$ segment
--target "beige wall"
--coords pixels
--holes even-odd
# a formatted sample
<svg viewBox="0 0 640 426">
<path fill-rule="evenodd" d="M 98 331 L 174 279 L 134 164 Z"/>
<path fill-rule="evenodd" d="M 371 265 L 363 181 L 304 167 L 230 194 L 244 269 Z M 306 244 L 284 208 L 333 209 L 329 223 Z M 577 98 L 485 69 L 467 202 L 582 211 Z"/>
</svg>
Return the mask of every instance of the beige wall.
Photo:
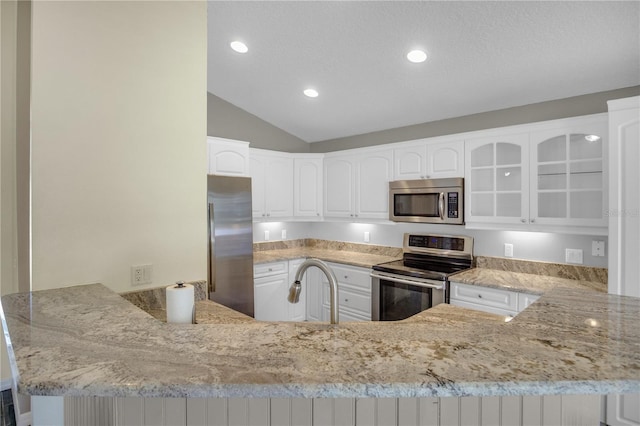
<svg viewBox="0 0 640 426">
<path fill-rule="evenodd" d="M 302 140 L 290 134 L 212 94 L 207 93 L 207 135 L 228 138 L 250 142 L 250 147 L 267 149 L 288 152 L 309 152 L 309 144 Z"/>
<path fill-rule="evenodd" d="M 153 286 L 167 285 L 177 280 L 205 279 L 206 275 L 206 219 L 204 207 L 206 192 L 206 2 L 80 2 L 34 2 L 33 7 L 32 64 L 32 163 L 33 290 L 100 282 L 117 291 L 131 290 L 130 266 L 153 263 Z"/>
<path fill-rule="evenodd" d="M 310 147 L 311 152 L 329 152 L 363 147 L 466 132 L 562 118 L 607 112 L 607 100 L 629 97 L 640 94 L 640 86 L 631 87 L 528 105 L 431 122 L 348 137 L 312 143 Z"/>
</svg>

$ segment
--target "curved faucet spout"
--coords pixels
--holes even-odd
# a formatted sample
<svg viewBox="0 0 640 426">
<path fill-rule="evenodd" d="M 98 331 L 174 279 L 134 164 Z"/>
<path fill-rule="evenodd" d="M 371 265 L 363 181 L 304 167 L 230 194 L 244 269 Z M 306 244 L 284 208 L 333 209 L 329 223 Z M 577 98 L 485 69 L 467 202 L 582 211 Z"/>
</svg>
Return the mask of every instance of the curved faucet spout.
<svg viewBox="0 0 640 426">
<path fill-rule="evenodd" d="M 305 272 L 309 267 L 314 266 L 318 267 L 325 275 L 329 281 L 330 289 L 330 320 L 331 324 L 338 324 L 338 281 L 332 269 L 324 262 L 318 259 L 311 258 L 304 261 L 297 269 L 295 277 L 295 281 L 291 286 L 289 291 L 288 300 L 291 303 L 298 303 L 301 290 L 301 280 Z"/>
</svg>

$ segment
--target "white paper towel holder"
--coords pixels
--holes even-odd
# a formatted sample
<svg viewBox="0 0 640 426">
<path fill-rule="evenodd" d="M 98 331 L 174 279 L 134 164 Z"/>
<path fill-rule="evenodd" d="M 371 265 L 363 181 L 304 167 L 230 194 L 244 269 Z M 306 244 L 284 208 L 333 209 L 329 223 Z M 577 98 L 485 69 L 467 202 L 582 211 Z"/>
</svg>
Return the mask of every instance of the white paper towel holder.
<svg viewBox="0 0 640 426">
<path fill-rule="evenodd" d="M 192 324 L 196 324 L 196 307 L 194 302 L 192 310 Z M 177 281 L 176 284 L 177 285 L 173 288 L 186 288 L 185 286 L 185 282 L 183 281 Z"/>
</svg>

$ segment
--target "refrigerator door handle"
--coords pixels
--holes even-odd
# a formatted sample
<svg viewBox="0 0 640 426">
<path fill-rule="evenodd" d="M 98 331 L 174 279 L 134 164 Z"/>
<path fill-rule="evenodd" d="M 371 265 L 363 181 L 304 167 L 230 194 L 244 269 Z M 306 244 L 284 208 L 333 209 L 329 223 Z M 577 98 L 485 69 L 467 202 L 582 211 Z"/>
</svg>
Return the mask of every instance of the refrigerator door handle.
<svg viewBox="0 0 640 426">
<path fill-rule="evenodd" d="M 209 292 L 215 292 L 214 267 L 213 259 L 214 260 L 215 239 L 214 216 L 214 205 L 211 201 L 208 204 L 208 229 L 209 233 L 208 250 L 208 262 L 209 266 L 208 271 L 208 278 Z"/>
</svg>

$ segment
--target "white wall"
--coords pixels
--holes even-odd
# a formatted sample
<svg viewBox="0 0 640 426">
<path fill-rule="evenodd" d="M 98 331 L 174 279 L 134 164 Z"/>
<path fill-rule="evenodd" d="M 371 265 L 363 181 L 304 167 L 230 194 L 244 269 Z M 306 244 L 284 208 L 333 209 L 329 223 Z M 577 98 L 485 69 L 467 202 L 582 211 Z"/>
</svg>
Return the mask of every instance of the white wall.
<svg viewBox="0 0 640 426">
<path fill-rule="evenodd" d="M 497 231 L 481 230 L 467 230 L 462 226 L 397 223 L 393 224 L 352 223 L 338 222 L 272 222 L 254 224 L 254 242 L 264 241 L 264 230 L 269 230 L 270 241 L 281 240 L 281 229 L 287 229 L 287 239 L 312 238 L 352 242 L 364 244 L 364 231 L 370 232 L 370 244 L 397 247 L 402 247 L 402 240 L 404 232 L 434 233 L 456 235 L 465 235 L 474 237 L 474 255 L 483 256 L 504 257 L 504 244 L 509 243 L 514 245 L 514 258 L 538 261 L 565 263 L 565 248 L 583 249 L 583 265 L 606 268 L 608 257 L 591 257 L 591 240 L 605 241 L 605 246 L 608 245 L 607 237 L 535 232 Z"/>
<path fill-rule="evenodd" d="M 168 284 L 180 279 L 190 280 L 206 278 L 206 100 L 206 2 L 83 2 L 33 2 L 32 66 L 32 141 L 33 289 L 38 290 L 99 281 L 117 291 L 131 290 L 130 266 L 153 263 L 153 286 Z"/>
</svg>

